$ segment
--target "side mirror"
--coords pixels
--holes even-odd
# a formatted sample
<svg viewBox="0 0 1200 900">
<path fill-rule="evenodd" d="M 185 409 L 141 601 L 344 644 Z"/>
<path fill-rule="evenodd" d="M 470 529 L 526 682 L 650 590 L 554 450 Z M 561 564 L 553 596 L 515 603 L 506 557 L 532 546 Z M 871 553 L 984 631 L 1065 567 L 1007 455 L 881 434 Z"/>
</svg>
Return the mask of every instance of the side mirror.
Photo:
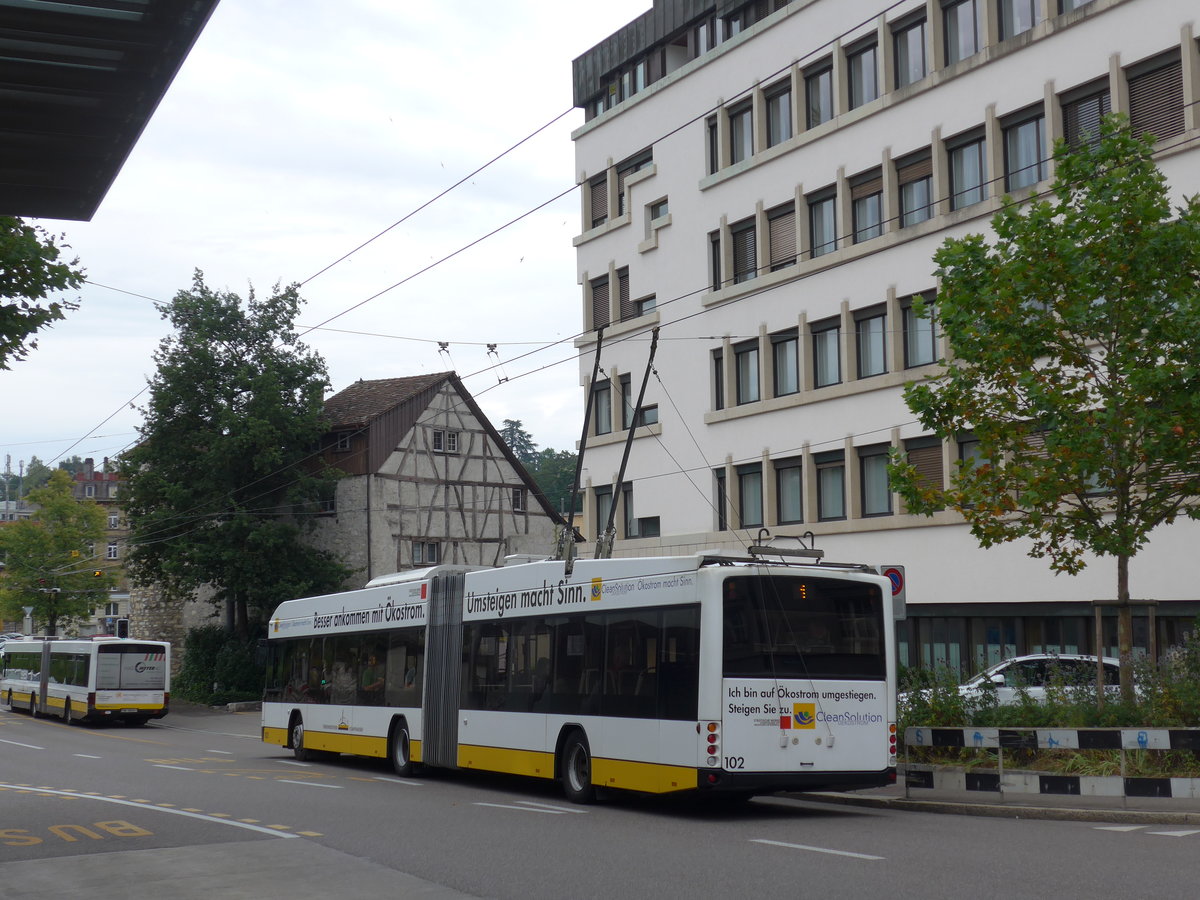
<svg viewBox="0 0 1200 900">
<path fill-rule="evenodd" d="M 996 673 L 991 675 L 989 681 L 998 687 L 1003 687 L 1006 683 L 1006 679 L 1004 673 Z"/>
</svg>

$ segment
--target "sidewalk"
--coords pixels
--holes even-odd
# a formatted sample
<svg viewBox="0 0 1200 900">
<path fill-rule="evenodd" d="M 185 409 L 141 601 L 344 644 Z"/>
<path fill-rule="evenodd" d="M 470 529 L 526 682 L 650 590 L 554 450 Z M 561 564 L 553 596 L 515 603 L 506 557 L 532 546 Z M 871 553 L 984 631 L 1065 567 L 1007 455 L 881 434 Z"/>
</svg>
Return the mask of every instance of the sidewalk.
<svg viewBox="0 0 1200 900">
<path fill-rule="evenodd" d="M 795 795 L 806 799 L 851 805 L 948 814 L 1037 819 L 1091 821 L 1121 824 L 1179 824 L 1200 826 L 1200 800 L 1174 799 L 1070 796 L 1062 795 L 1005 795 L 989 792 L 936 790 L 913 788 L 906 792 L 902 782 L 895 785 L 852 792 L 821 792 Z"/>
</svg>

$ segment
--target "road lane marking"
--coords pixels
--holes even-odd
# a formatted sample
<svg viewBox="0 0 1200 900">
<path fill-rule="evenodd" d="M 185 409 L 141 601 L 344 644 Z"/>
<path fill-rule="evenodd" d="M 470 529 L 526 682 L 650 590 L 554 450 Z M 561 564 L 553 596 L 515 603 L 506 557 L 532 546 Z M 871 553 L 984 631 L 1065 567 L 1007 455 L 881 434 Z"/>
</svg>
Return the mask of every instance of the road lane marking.
<svg viewBox="0 0 1200 900">
<path fill-rule="evenodd" d="M 1155 831 L 1145 832 L 1148 834 L 1163 836 L 1181 837 L 1188 836 L 1200 833 L 1200 829 L 1195 830 L 1169 831 Z"/>
<path fill-rule="evenodd" d="M 0 740 L 0 743 L 3 743 L 35 750 L 45 750 L 46 748 L 14 741 L 4 740 Z"/>
<path fill-rule="evenodd" d="M 227 825 L 282 838 L 296 838 L 298 834 L 282 832 L 276 829 L 230 820 L 227 814 L 205 814 L 183 809 L 171 809 L 155 807 L 158 812 L 170 815 L 177 815 Z M 146 809 L 145 801 L 139 802 L 112 797 L 88 796 L 72 792 L 53 790 L 44 790 L 47 795 L 89 800 Z M 0 782 L 0 788 L 12 788 L 17 786 Z"/>
<path fill-rule="evenodd" d="M 1097 826 L 1094 830 L 1103 830 L 1119 832 L 1130 832 L 1139 830 L 1148 826 L 1142 825 L 1133 825 L 1131 826 Z"/>
<path fill-rule="evenodd" d="M 78 754 L 73 754 L 77 757 L 95 759 L 102 759 L 103 757 L 95 755 L 82 754 L 76 753 Z"/>
<path fill-rule="evenodd" d="M 342 789 L 341 785 L 328 784 L 313 782 L 307 782 L 284 779 L 276 779 L 276 783 L 286 783 L 307 786 L 313 786 L 325 788 L 331 788 Z"/>
<path fill-rule="evenodd" d="M 487 807 L 514 810 L 528 812 L 559 815 L 568 812 L 565 810 L 545 809 L 526 806 L 481 802 L 477 802 L 472 805 Z"/>
<path fill-rule="evenodd" d="M 298 761 L 290 760 L 275 760 L 283 764 L 291 765 L 299 767 L 311 767 L 312 764 Z"/>
<path fill-rule="evenodd" d="M 392 783 L 400 784 L 408 786 L 424 786 L 423 782 L 380 776 L 374 780 Z"/>
<path fill-rule="evenodd" d="M 229 751 L 217 750 L 212 749 L 208 749 L 203 752 L 212 753 L 226 755 L 233 755 L 233 753 Z"/>
<path fill-rule="evenodd" d="M 586 814 L 588 810 L 570 808 L 549 804 L 530 801 L 518 801 L 519 804 L 535 807 L 539 807 L 563 813 L 576 814 Z"/>
<path fill-rule="evenodd" d="M 886 860 L 884 857 L 832 849 L 763 839 L 750 839 L 751 842 L 787 848 L 867 860 Z"/>
<path fill-rule="evenodd" d="M 160 764 L 155 764 L 154 767 L 177 770 L 182 771 L 195 771 L 194 769 L 187 767 L 176 766 L 172 765 Z"/>
</svg>

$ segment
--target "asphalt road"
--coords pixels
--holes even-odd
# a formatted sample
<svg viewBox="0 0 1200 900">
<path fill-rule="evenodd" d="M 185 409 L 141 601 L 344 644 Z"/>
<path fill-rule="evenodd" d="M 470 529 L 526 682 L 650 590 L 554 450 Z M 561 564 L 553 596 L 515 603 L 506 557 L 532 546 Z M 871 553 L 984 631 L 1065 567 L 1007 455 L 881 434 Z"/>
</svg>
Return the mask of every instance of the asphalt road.
<svg viewBox="0 0 1200 900">
<path fill-rule="evenodd" d="M 610 793 L 590 808 L 569 805 L 554 784 L 447 771 L 398 780 L 381 761 L 348 758 L 301 764 L 280 748 L 258 742 L 258 716 L 178 707 L 165 719 L 142 728 L 74 726 L 0 709 L 0 898 L 167 896 L 172 900 L 189 898 L 430 897 L 563 898 L 688 897 L 1122 897 L 1195 898 L 1200 870 L 1200 829 L 1106 827 L 1103 823 L 988 819 L 830 805 L 795 797 L 760 798 L 740 808 Z"/>
</svg>

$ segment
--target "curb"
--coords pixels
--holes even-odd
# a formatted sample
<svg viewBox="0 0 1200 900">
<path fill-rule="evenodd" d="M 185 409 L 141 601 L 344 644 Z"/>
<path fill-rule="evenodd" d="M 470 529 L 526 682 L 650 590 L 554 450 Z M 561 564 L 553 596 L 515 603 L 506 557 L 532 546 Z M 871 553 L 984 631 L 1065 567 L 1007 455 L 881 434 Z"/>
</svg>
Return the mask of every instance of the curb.
<svg viewBox="0 0 1200 900">
<path fill-rule="evenodd" d="M 233 702 L 226 704 L 224 708 L 229 712 L 233 713 L 242 712 L 250 712 L 261 711 L 261 701 L 242 701 L 238 702 Z"/>
<path fill-rule="evenodd" d="M 797 795 L 806 799 L 845 805 L 956 815 L 967 815 L 987 817 L 1094 822 L 1146 825 L 1168 824 L 1173 825 L 1200 825 L 1200 812 L 1178 812 L 1096 808 L 1092 809 L 1039 807 L 1033 806 L 986 804 L 867 796 L 837 792 L 820 792 Z"/>
</svg>

